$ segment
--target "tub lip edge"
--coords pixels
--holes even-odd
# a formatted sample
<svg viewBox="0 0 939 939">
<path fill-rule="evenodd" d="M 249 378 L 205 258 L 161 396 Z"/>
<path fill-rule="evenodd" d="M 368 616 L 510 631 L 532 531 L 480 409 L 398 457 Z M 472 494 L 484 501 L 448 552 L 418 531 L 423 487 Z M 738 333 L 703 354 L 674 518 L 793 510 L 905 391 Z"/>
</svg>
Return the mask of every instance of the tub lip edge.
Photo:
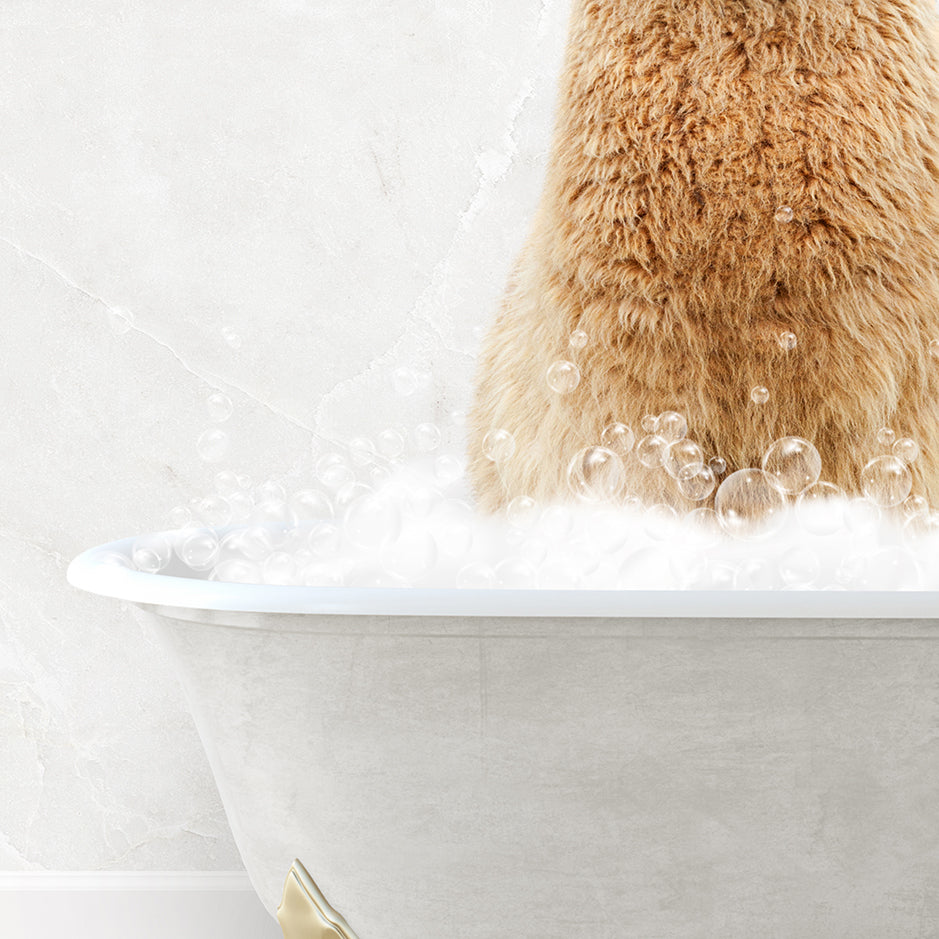
<svg viewBox="0 0 939 939">
<path fill-rule="evenodd" d="M 256 584 L 235 584 L 141 572 L 101 561 L 107 554 L 126 553 L 138 536 L 131 536 L 87 549 L 71 560 L 66 575 L 69 585 L 89 593 L 138 604 L 226 612 L 360 616 L 389 616 L 613 619 L 792 619 L 939 620 L 939 591 L 890 591 L 786 590 L 764 591 L 705 590 L 589 590 L 413 588 L 378 588 L 279 586 Z"/>
</svg>

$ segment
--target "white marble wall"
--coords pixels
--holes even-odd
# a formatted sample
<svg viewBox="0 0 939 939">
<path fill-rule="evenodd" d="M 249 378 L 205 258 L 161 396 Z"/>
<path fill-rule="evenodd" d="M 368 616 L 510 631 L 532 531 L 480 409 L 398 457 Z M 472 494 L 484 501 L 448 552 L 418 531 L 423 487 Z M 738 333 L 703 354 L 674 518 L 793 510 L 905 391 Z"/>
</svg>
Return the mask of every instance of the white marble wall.
<svg viewBox="0 0 939 939">
<path fill-rule="evenodd" d="M 169 508 L 207 491 L 218 468 L 199 462 L 194 441 L 208 424 L 203 400 L 216 388 L 233 398 L 229 466 L 259 479 L 286 472 L 307 454 L 312 430 L 338 436 L 426 418 L 465 397 L 475 330 L 491 316 L 540 189 L 567 15 L 567 0 L 189 0 L 37 0 L 0 4 L 0 323 L 0 771 L 0 869 L 230 869 L 240 865 L 200 745 L 164 655 L 116 603 L 80 594 L 64 582 L 68 559 L 91 544 L 164 525 Z M 390 393 L 389 371 L 404 362 L 434 371 L 438 385 L 404 401 Z M 135 327 L 120 335 L 109 325 L 114 307 L 130 311 Z M 240 349 L 226 342 L 223 328 L 242 336 Z"/>
</svg>

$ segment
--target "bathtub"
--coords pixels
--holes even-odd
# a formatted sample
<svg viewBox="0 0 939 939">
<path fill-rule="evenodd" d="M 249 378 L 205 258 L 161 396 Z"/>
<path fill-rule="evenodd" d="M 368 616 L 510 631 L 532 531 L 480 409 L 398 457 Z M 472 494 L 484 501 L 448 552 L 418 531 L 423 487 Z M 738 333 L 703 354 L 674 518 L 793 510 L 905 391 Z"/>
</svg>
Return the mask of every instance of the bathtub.
<svg viewBox="0 0 939 939">
<path fill-rule="evenodd" d="M 189 577 L 142 574 L 108 561 L 131 547 L 129 539 L 82 553 L 68 569 L 73 586 L 124 601 L 162 637 L 176 664 L 242 857 L 261 900 L 275 913 L 295 857 L 326 920 L 288 936 L 372 939 L 681 939 L 685 937 L 906 939 L 939 935 L 939 595 L 931 592 L 660 592 L 367 590 L 218 584 Z"/>
</svg>

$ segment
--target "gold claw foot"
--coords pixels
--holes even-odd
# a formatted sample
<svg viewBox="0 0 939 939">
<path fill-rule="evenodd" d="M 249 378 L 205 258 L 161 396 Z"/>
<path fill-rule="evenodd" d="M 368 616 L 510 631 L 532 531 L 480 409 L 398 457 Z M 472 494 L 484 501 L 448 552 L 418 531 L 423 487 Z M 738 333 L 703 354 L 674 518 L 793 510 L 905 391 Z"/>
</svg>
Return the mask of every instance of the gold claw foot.
<svg viewBox="0 0 939 939">
<path fill-rule="evenodd" d="M 333 910 L 300 861 L 295 860 L 286 879 L 282 900 L 277 911 L 277 918 L 282 928 L 285 939 L 358 939 L 340 914 Z"/>
</svg>

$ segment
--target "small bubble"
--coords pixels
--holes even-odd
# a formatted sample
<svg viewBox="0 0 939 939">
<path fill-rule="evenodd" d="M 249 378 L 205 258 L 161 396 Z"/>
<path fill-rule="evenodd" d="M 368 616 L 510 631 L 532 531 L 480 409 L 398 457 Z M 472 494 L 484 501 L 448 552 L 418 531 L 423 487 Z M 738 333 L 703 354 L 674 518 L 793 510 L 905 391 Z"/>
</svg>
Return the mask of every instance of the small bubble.
<svg viewBox="0 0 939 939">
<path fill-rule="evenodd" d="M 241 348 L 243 341 L 241 335 L 236 331 L 230 327 L 226 326 L 221 329 L 221 334 L 224 340 L 229 347 L 236 350 Z"/>
<path fill-rule="evenodd" d="M 682 466 L 677 476 L 679 490 L 687 498 L 693 501 L 702 501 L 710 496 L 717 484 L 714 472 L 710 466 L 699 463 Z"/>
<path fill-rule="evenodd" d="M 568 483 L 571 490 L 578 499 L 592 503 L 612 500 L 619 496 L 625 480 L 625 473 L 623 463 L 619 456 L 611 450 L 601 447 L 587 447 L 577 453 L 571 461 L 568 468 Z"/>
<path fill-rule="evenodd" d="M 894 455 L 899 459 L 908 464 L 914 462 L 919 456 L 921 451 L 917 442 L 910 437 L 905 437 L 896 440 L 892 449 Z"/>
<path fill-rule="evenodd" d="M 871 460 L 864 468 L 861 474 L 862 490 L 869 501 L 877 506 L 885 508 L 899 505 L 907 499 L 912 489 L 912 476 L 905 462 L 895 456 L 884 455 Z"/>
<path fill-rule="evenodd" d="M 930 356 L 935 359 L 939 359 L 939 339 L 935 339 L 929 342 L 928 351 Z"/>
<path fill-rule="evenodd" d="M 656 420 L 655 433 L 664 438 L 671 443 L 686 438 L 688 430 L 687 419 L 680 413 L 673 411 L 668 411 L 658 415 Z"/>
<path fill-rule="evenodd" d="M 361 467 L 369 465 L 373 460 L 376 450 L 375 446 L 369 438 L 357 437 L 349 441 L 348 446 L 353 465 Z"/>
<path fill-rule="evenodd" d="M 558 394 L 565 395 L 573 391 L 579 385 L 581 378 L 579 369 L 574 363 L 564 360 L 560 360 L 551 365 L 547 372 L 547 383 L 550 389 Z"/>
<path fill-rule="evenodd" d="M 437 449 L 441 441 L 441 431 L 434 423 L 421 423 L 414 429 L 414 440 L 418 450 L 425 453 L 430 453 Z"/>
<path fill-rule="evenodd" d="M 518 496 L 509 503 L 506 510 L 506 516 L 510 525 L 521 530 L 529 530 L 537 523 L 540 512 L 540 507 L 536 500 L 527 496 Z"/>
<path fill-rule="evenodd" d="M 389 459 L 396 459 L 400 457 L 404 454 L 406 447 L 405 437 L 396 428 L 388 428 L 378 434 L 376 442 L 379 453 Z"/>
<path fill-rule="evenodd" d="M 224 394 L 219 392 L 211 395 L 206 399 L 206 406 L 209 417 L 211 420 L 219 423 L 227 421 L 231 416 L 233 412 L 233 405 L 231 400 Z"/>
<path fill-rule="evenodd" d="M 413 369 L 406 367 L 399 367 L 392 372 L 392 382 L 395 393 L 403 397 L 411 396 L 417 390 L 418 384 L 418 377 Z"/>
<path fill-rule="evenodd" d="M 108 310 L 108 320 L 111 330 L 117 335 L 124 335 L 132 329 L 134 324 L 134 317 L 130 310 L 122 307 L 113 307 Z"/>
<path fill-rule="evenodd" d="M 226 498 L 240 491 L 240 485 L 238 479 L 237 474 L 229 470 L 222 470 L 215 474 L 213 481 L 216 492 L 220 495 Z"/>
<path fill-rule="evenodd" d="M 781 348 L 786 351 L 792 351 L 797 347 L 798 341 L 796 334 L 792 332 L 781 332 L 778 337 L 778 343 Z"/>
<path fill-rule="evenodd" d="M 754 386 L 751 390 L 750 396 L 752 401 L 756 404 L 761 405 L 767 403 L 770 397 L 769 389 L 764 386 Z"/>
<path fill-rule="evenodd" d="M 654 434 L 656 431 L 658 417 L 650 414 L 645 414 L 641 420 L 641 428 L 648 434 Z"/>
<path fill-rule="evenodd" d="M 713 457 L 708 462 L 708 464 L 716 476 L 723 475 L 727 469 L 726 461 L 720 457 Z"/>
<path fill-rule="evenodd" d="M 876 439 L 878 444 L 886 448 L 892 448 L 893 445 L 896 439 L 896 432 L 887 427 L 883 427 L 878 431 Z"/>
<path fill-rule="evenodd" d="M 589 341 L 589 336 L 583 329 L 576 329 L 571 334 L 569 338 L 569 344 L 572 349 L 579 350 L 585 348 Z"/>
<path fill-rule="evenodd" d="M 230 440 L 228 434 L 217 428 L 210 428 L 203 432 L 198 439 L 197 444 L 198 454 L 203 461 L 211 463 L 217 463 L 222 461 L 228 453 L 230 448 Z"/>
<path fill-rule="evenodd" d="M 915 495 L 909 497 L 903 502 L 902 506 L 905 516 L 910 519 L 919 518 L 923 518 L 929 515 L 930 507 L 928 500 L 921 496 Z"/>
<path fill-rule="evenodd" d="M 172 546 L 168 538 L 162 535 L 149 535 L 138 538 L 134 541 L 131 556 L 133 563 L 138 570 L 147 573 L 155 574 L 167 566 L 172 556 Z"/>
<path fill-rule="evenodd" d="M 326 494 L 318 490 L 312 489 L 303 489 L 292 494 L 289 501 L 289 506 L 299 521 L 317 521 L 330 518 L 334 515 L 333 504 Z"/>
<path fill-rule="evenodd" d="M 182 561 L 193 570 L 202 571 L 208 570 L 214 565 L 219 553 L 219 539 L 215 532 L 209 529 L 198 529 L 187 535 L 177 547 L 177 553 Z"/>
<path fill-rule="evenodd" d="M 814 445 L 808 441 L 797 437 L 785 437 L 774 442 L 764 455 L 762 461 L 762 468 L 774 486 L 786 495 L 797 495 L 820 479 L 822 464 L 820 454 Z"/>
<path fill-rule="evenodd" d="M 323 455 L 317 462 L 315 468 L 316 478 L 329 489 L 336 491 L 348 483 L 354 481 L 354 472 L 342 455 L 338 453 L 332 452 Z"/>
<path fill-rule="evenodd" d="M 690 466 L 697 467 L 703 466 L 704 456 L 702 448 L 695 442 L 687 437 L 671 442 L 663 453 L 662 465 L 669 475 L 677 479 L 683 469 Z"/>
<path fill-rule="evenodd" d="M 775 220 L 780 223 L 788 223 L 792 221 L 794 216 L 794 211 L 789 205 L 783 205 L 777 209 L 774 215 Z"/>
<path fill-rule="evenodd" d="M 714 507 L 727 534 L 745 538 L 769 533 L 779 527 L 784 519 L 783 514 L 786 504 L 785 497 L 774 485 L 766 473 L 759 469 L 750 468 L 737 471 L 726 478 L 718 488 Z"/>
<path fill-rule="evenodd" d="M 175 529 L 182 529 L 188 527 L 192 521 L 192 512 L 188 507 L 179 505 L 175 507 L 170 511 L 169 516 L 171 526 Z"/>
<path fill-rule="evenodd" d="M 845 493 L 840 487 L 829 482 L 819 481 L 805 488 L 799 495 L 796 502 L 796 517 L 802 528 L 812 534 L 823 536 L 833 534 L 841 529 L 845 522 L 844 508 Z"/>
<path fill-rule="evenodd" d="M 602 445 L 616 453 L 623 459 L 633 450 L 635 444 L 635 435 L 628 425 L 617 422 L 609 425 L 603 430 L 601 437 Z"/>
<path fill-rule="evenodd" d="M 483 452 L 487 459 L 498 464 L 504 462 L 512 457 L 516 450 L 516 442 L 514 436 L 508 431 L 504 429 L 494 429 L 487 434 L 483 441 Z"/>
<path fill-rule="evenodd" d="M 665 454 L 669 444 L 663 437 L 654 434 L 650 434 L 642 438 L 636 446 L 636 456 L 640 463 L 647 468 L 656 468 L 662 466 L 665 458 Z"/>
<path fill-rule="evenodd" d="M 210 528 L 222 527 L 228 524 L 232 519 L 232 507 L 226 499 L 219 495 L 214 494 L 201 499 L 198 505 L 198 514 L 202 523 Z"/>
<path fill-rule="evenodd" d="M 779 572 L 784 583 L 791 587 L 806 587 L 814 584 L 820 573 L 821 565 L 818 557 L 815 552 L 803 546 L 791 548 L 783 554 L 779 562 Z"/>
</svg>

